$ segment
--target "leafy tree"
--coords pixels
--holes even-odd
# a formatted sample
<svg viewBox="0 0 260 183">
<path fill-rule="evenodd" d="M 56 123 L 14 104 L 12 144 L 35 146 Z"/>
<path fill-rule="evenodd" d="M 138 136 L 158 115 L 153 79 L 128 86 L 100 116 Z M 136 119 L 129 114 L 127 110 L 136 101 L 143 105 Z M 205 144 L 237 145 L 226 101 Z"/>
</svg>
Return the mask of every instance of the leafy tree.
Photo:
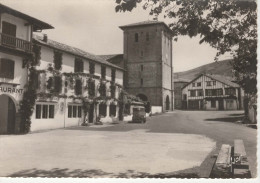
<svg viewBox="0 0 260 183">
<path fill-rule="evenodd" d="M 252 0 L 172 0 L 116 0 L 115 12 L 126 11 L 132 11 L 138 4 L 142 4 L 143 8 L 149 10 L 151 15 L 153 15 L 156 20 L 160 14 L 171 21 L 169 25 L 172 31 L 174 40 L 177 41 L 178 36 L 183 35 L 187 35 L 191 37 L 200 36 L 200 44 L 204 42 L 217 49 L 216 61 L 220 55 L 227 53 L 232 54 L 233 58 L 232 64 L 233 66 L 234 75 L 247 94 L 253 95 L 257 93 L 256 83 L 257 69 L 257 6 L 256 1 Z"/>
</svg>

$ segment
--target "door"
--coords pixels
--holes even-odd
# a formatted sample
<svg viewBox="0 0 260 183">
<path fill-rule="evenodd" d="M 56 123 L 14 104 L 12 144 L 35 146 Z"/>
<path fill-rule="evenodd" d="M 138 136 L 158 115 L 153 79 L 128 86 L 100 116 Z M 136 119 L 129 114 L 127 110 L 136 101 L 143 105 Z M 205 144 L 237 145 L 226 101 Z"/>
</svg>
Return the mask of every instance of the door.
<svg viewBox="0 0 260 183">
<path fill-rule="evenodd" d="M 16 113 L 15 109 L 15 105 L 11 98 L 9 96 L 8 103 L 8 133 L 11 134 L 9 133 L 14 133 L 15 131 L 15 117 Z"/>
<path fill-rule="evenodd" d="M 15 118 L 16 114 L 15 105 L 12 99 L 6 95 L 0 95 L 0 101 L 1 105 L 0 106 L 0 134 L 7 134 L 14 133 L 15 131 Z"/>
<path fill-rule="evenodd" d="M 2 24 L 2 33 L 8 36 L 3 36 L 2 39 L 2 43 L 7 45 L 10 46 L 16 46 L 16 25 L 3 21 Z"/>
<path fill-rule="evenodd" d="M 89 121 L 89 123 L 93 123 L 94 107 L 94 104 L 92 103 L 91 105 L 90 103 L 89 114 L 88 118 L 90 119 L 88 119 Z"/>
<path fill-rule="evenodd" d="M 224 110 L 224 104 L 223 99 L 219 99 L 221 100 L 218 100 L 219 106 L 219 110 Z"/>
</svg>

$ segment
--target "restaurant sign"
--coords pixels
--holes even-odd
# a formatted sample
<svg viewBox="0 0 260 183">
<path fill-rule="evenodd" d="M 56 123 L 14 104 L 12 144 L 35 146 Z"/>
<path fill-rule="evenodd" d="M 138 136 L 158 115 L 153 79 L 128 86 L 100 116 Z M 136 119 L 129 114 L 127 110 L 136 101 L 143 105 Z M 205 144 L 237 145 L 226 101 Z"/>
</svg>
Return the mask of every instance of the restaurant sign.
<svg viewBox="0 0 260 183">
<path fill-rule="evenodd" d="M 23 93 L 23 89 L 18 89 L 14 87 L 4 87 L 0 86 L 0 93 L 9 93 L 14 94 L 12 93 L 21 94 Z"/>
</svg>

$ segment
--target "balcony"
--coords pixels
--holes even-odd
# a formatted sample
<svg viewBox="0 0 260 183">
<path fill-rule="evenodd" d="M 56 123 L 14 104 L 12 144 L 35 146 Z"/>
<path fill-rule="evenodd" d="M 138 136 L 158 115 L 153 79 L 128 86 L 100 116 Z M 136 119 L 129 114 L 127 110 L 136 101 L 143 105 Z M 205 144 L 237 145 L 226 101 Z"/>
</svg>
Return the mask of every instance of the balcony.
<svg viewBox="0 0 260 183">
<path fill-rule="evenodd" d="M 31 42 L 21 39 L 15 37 L 0 33 L 0 45 L 3 46 L 11 48 L 18 50 L 27 52 L 31 52 L 32 50 L 32 46 Z"/>
</svg>

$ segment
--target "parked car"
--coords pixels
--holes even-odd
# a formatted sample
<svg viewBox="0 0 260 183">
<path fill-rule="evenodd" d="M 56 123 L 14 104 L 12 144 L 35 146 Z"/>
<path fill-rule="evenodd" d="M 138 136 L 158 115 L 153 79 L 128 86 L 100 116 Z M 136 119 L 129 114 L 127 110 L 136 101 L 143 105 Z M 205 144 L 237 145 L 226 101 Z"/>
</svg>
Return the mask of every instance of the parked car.
<svg viewBox="0 0 260 183">
<path fill-rule="evenodd" d="M 132 122 L 134 122 L 145 123 L 146 121 L 146 115 L 145 108 L 143 106 L 140 106 L 133 108 L 133 113 Z"/>
</svg>

